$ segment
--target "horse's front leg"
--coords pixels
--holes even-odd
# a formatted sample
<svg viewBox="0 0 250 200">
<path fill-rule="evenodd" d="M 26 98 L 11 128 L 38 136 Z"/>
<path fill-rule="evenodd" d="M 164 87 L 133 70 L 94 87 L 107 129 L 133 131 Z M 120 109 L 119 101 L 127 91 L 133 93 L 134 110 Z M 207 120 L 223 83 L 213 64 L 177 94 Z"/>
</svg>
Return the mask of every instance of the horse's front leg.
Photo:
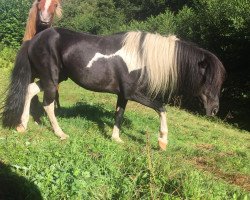
<svg viewBox="0 0 250 200">
<path fill-rule="evenodd" d="M 43 100 L 45 112 L 46 112 L 49 118 L 51 124 L 53 128 L 55 134 L 62 140 L 67 139 L 69 136 L 63 132 L 59 125 L 54 112 L 55 108 L 54 109 L 56 91 L 56 87 L 53 86 L 51 87 L 46 88 L 46 91 L 44 88 L 44 100 Z"/>
<path fill-rule="evenodd" d="M 160 126 L 158 142 L 160 147 L 162 150 L 166 150 L 166 148 L 168 141 L 168 129 L 166 117 L 166 111 L 164 107 L 163 106 L 160 110 L 159 114 L 160 120 Z"/>
<path fill-rule="evenodd" d="M 166 118 L 166 111 L 164 106 L 162 102 L 161 101 L 153 100 L 152 100 L 140 93 L 135 93 L 137 94 L 133 96 L 133 100 L 153 109 L 159 114 L 160 120 L 160 131 L 159 135 L 158 140 L 159 145 L 162 150 L 166 150 L 166 148 L 168 141 L 167 134 L 168 136 L 168 130 Z"/>
<path fill-rule="evenodd" d="M 112 139 L 117 142 L 123 142 L 120 137 L 120 130 L 123 117 L 127 103 L 128 99 L 127 101 L 123 96 L 119 95 L 118 98 L 116 107 L 115 118 L 115 124 L 113 128 Z"/>
<path fill-rule="evenodd" d="M 38 81 L 37 83 L 33 83 L 29 84 L 27 91 L 23 113 L 21 117 L 21 122 L 16 128 L 18 132 L 23 132 L 27 129 L 27 125 L 29 120 L 30 108 L 31 101 L 34 96 L 38 94 L 41 90 L 40 84 Z"/>
</svg>

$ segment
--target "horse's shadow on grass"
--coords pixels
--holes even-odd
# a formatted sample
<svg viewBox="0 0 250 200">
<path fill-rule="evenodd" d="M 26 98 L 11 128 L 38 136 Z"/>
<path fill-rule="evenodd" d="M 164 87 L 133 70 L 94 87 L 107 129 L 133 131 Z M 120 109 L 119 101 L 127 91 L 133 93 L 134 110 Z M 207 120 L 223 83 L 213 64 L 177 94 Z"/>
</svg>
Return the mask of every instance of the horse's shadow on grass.
<svg viewBox="0 0 250 200">
<path fill-rule="evenodd" d="M 114 119 L 115 115 L 115 111 L 111 111 L 106 109 L 105 107 L 100 104 L 88 104 L 84 102 L 77 102 L 74 106 L 70 107 L 62 107 L 56 111 L 58 116 L 62 118 L 70 118 L 81 117 L 98 125 L 98 128 L 105 138 L 110 139 L 111 135 L 111 134 L 106 131 L 107 126 L 111 128 L 113 128 L 115 120 Z M 124 116 L 121 130 L 125 128 L 131 130 L 136 128 L 134 126 L 133 128 L 133 123 L 130 119 L 125 116 Z M 141 144 L 145 144 L 144 140 L 135 136 L 131 134 L 126 134 L 126 138 L 127 137 L 136 142 Z M 139 133 L 145 135 L 145 131 L 139 130 Z M 121 134 L 124 132 L 122 130 Z"/>
<path fill-rule="evenodd" d="M 92 122 L 98 125 L 98 127 L 99 131 L 103 134 L 105 138 L 110 138 L 110 136 L 105 129 L 107 126 L 111 128 L 113 127 L 114 123 L 115 111 L 110 111 L 106 109 L 101 105 L 96 104 L 96 105 L 90 104 L 92 105 L 82 102 L 77 102 L 74 106 L 70 107 L 62 107 L 56 111 L 57 115 L 58 116 L 62 118 L 71 118 L 80 117 Z M 133 125 L 132 124 L 131 120 L 126 117 L 124 117 L 122 125 L 123 128 L 126 128 L 131 129 Z"/>
<path fill-rule="evenodd" d="M 19 175 L 18 175 L 11 170 L 11 166 L 4 164 L 0 161 L 0 200 L 21 200 L 25 199 L 30 200 L 36 199 L 37 200 L 41 200 L 43 199 L 39 190 L 37 186 L 33 183 L 29 181 L 25 178 Z"/>
<path fill-rule="evenodd" d="M 69 119 L 73 118 L 80 117 L 87 120 L 97 124 L 99 130 L 103 135 L 105 138 L 110 139 L 112 133 L 108 133 L 106 129 L 108 127 L 113 128 L 115 120 L 115 110 L 113 111 L 107 110 L 103 105 L 99 104 L 90 104 L 83 102 L 77 102 L 76 104 L 70 107 L 61 107 L 60 109 L 56 109 L 56 116 L 63 118 Z M 131 130 L 134 130 L 135 128 L 133 125 L 133 123 L 129 118 L 124 115 L 122 124 L 121 129 L 121 136 L 122 136 L 124 128 Z M 141 144 L 145 144 L 144 140 L 135 136 L 131 134 L 126 134 L 126 138 L 127 137 L 136 142 Z M 36 118 L 40 117 L 45 114 L 42 108 L 35 108 L 37 109 L 33 112 L 37 114 Z M 145 131 L 141 130 L 137 130 L 140 134 L 145 135 Z"/>
</svg>

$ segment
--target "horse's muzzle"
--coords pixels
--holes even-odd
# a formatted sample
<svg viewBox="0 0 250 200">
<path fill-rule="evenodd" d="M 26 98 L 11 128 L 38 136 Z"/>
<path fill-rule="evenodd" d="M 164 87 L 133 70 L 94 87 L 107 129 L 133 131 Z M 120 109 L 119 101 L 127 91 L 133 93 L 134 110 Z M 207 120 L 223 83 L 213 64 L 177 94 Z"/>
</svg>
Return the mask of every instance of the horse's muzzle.
<svg viewBox="0 0 250 200">
<path fill-rule="evenodd" d="M 217 106 L 215 107 L 211 108 L 213 109 L 205 108 L 206 112 L 206 115 L 209 116 L 213 117 L 218 113 L 219 109 L 219 107 Z"/>
<path fill-rule="evenodd" d="M 40 24 L 44 26 L 50 26 L 50 22 L 40 21 Z"/>
</svg>

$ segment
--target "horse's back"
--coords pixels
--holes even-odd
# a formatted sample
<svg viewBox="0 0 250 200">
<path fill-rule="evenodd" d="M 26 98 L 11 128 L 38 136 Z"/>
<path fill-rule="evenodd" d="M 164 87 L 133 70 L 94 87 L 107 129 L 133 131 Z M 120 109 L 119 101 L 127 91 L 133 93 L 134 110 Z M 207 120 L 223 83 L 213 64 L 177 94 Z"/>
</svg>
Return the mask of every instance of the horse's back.
<svg viewBox="0 0 250 200">
<path fill-rule="evenodd" d="M 29 52 L 29 56 L 33 64 L 33 68 L 35 68 L 39 75 L 39 78 L 49 82 L 51 78 L 56 83 L 60 82 L 60 75 L 63 75 L 71 79 L 79 85 L 87 89 L 102 92 L 107 92 L 119 94 L 122 91 L 128 93 L 125 88 L 129 88 L 125 85 L 134 85 L 134 81 L 137 80 L 128 70 L 126 64 L 121 56 L 118 52 L 122 47 L 123 43 L 124 33 L 116 34 L 109 36 L 99 36 L 86 33 L 80 33 L 60 28 L 49 28 L 35 36 L 31 41 Z"/>
</svg>

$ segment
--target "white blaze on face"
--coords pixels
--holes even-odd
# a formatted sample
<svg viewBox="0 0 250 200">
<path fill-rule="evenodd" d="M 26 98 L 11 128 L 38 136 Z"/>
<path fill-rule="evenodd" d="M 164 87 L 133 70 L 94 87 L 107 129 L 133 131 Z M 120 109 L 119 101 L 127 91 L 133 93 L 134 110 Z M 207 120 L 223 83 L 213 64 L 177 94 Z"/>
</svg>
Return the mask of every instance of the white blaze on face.
<svg viewBox="0 0 250 200">
<path fill-rule="evenodd" d="M 44 9 L 42 10 L 40 14 L 41 18 L 42 21 L 47 23 L 50 22 L 51 16 L 51 14 L 49 12 L 49 8 L 51 4 L 52 0 L 46 0 L 45 3 Z"/>
</svg>

